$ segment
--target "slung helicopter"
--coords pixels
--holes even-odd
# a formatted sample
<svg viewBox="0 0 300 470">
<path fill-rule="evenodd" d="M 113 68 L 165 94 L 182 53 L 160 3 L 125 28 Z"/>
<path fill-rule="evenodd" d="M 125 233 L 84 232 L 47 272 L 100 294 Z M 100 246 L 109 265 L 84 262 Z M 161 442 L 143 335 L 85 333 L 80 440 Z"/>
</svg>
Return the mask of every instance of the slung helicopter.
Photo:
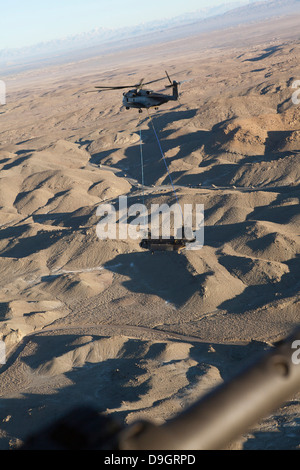
<svg viewBox="0 0 300 470">
<path fill-rule="evenodd" d="M 141 113 L 143 108 L 148 109 L 153 107 L 157 109 L 161 105 L 166 103 L 169 101 L 177 101 L 179 97 L 178 87 L 182 82 L 178 82 L 170 79 L 169 75 L 166 70 L 166 75 L 170 83 L 166 88 L 173 88 L 173 92 L 172 95 L 166 95 L 162 93 L 158 93 L 148 89 L 143 89 L 144 86 L 153 83 L 163 80 L 164 78 L 153 80 L 145 83 L 143 78 L 139 83 L 134 85 L 110 86 L 100 86 L 94 87 L 100 91 L 117 90 L 131 88 L 128 92 L 123 92 L 123 104 L 126 109 L 135 108 Z"/>
</svg>

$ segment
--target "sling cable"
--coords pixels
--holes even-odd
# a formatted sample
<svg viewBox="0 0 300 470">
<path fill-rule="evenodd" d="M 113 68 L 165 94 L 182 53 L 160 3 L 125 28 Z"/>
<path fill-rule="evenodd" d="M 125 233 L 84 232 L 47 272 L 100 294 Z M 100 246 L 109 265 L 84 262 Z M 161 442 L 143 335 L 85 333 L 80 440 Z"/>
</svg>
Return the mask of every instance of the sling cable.
<svg viewBox="0 0 300 470">
<path fill-rule="evenodd" d="M 177 238 L 173 236 L 166 238 L 162 236 L 152 238 L 151 233 L 152 232 L 148 232 L 148 237 L 143 239 L 140 244 L 141 248 L 149 249 L 152 253 L 155 251 L 178 251 L 184 247 L 186 242 L 184 235 L 184 219 L 183 214 L 176 191 L 166 160 L 153 120 L 150 114 L 148 108 L 147 110 L 148 117 L 154 134 L 157 141 L 160 152 L 165 165 L 178 206 L 179 207 L 182 221 L 183 233 L 182 238 Z M 144 164 L 142 144 L 142 133 L 140 127 L 140 148 L 142 172 L 142 187 L 143 203 L 144 201 Z"/>
</svg>

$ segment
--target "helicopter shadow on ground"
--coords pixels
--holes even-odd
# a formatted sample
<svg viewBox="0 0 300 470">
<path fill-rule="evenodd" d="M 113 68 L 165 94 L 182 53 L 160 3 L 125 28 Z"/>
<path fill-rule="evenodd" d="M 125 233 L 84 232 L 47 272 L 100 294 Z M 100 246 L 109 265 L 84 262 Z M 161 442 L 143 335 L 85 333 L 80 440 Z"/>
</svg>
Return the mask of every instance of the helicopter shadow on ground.
<svg viewBox="0 0 300 470">
<path fill-rule="evenodd" d="M 203 282 L 210 273 L 205 273 L 198 275 L 193 275 L 189 268 L 187 258 L 172 251 L 160 251 L 152 253 L 148 250 L 141 252 L 135 252 L 116 256 L 113 260 L 104 264 L 104 268 L 129 278 L 123 281 L 123 286 L 131 292 L 158 296 L 159 297 L 178 308 L 184 305 L 193 295 L 201 295 Z"/>
</svg>

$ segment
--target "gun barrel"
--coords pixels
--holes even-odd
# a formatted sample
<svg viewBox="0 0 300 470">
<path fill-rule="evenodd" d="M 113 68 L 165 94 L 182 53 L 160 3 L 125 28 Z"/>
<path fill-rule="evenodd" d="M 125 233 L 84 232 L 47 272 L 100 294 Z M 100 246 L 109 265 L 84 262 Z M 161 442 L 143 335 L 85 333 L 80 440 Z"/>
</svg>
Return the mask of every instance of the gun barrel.
<svg viewBox="0 0 300 470">
<path fill-rule="evenodd" d="M 300 362 L 297 358 L 295 348 L 300 346 L 300 327 L 288 337 L 273 347 L 259 360 L 239 373 L 232 379 L 223 383 L 214 389 L 181 414 L 160 426 L 156 426 L 150 423 L 142 422 L 125 430 L 120 443 L 120 449 L 127 450 L 217 450 L 226 448 L 228 444 L 247 431 L 260 420 L 270 414 L 300 390 Z"/>
</svg>

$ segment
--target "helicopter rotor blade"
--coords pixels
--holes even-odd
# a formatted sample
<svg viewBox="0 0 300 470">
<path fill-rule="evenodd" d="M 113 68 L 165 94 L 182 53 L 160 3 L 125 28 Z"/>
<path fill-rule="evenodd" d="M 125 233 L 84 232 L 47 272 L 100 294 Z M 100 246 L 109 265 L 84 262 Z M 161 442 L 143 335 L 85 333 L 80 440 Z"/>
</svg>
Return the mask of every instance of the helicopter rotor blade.
<svg viewBox="0 0 300 470">
<path fill-rule="evenodd" d="M 97 86 L 95 87 L 96 89 L 109 90 L 123 89 L 128 88 L 134 87 L 137 85 L 130 85 L 128 86 Z"/>
<path fill-rule="evenodd" d="M 173 85 L 173 84 L 167 71 L 165 71 L 167 77 L 171 85 Z"/>
<path fill-rule="evenodd" d="M 157 82 L 165 79 L 164 78 L 163 76 L 162 78 L 161 78 L 154 80 L 144 83 L 142 84 L 145 85 Z"/>
<path fill-rule="evenodd" d="M 138 92 L 141 88 L 142 88 L 144 80 L 145 79 L 141 79 L 139 84 L 137 85 L 136 86 Z"/>
<path fill-rule="evenodd" d="M 141 79 L 139 83 L 137 84 L 126 85 L 118 86 L 97 86 L 94 88 L 98 89 L 109 90 L 113 90 L 129 88 L 135 88 L 140 89 L 145 85 L 156 82 L 163 79 L 164 78 L 161 78 L 159 79 L 147 82 L 144 83 L 144 79 Z"/>
<path fill-rule="evenodd" d="M 136 88 L 134 89 L 140 90 L 143 86 L 154 83 L 159 81 L 164 80 L 164 77 L 146 82 L 144 82 L 144 78 L 143 80 L 142 78 L 138 84 L 125 85 L 115 86 L 96 86 L 95 89 L 105 91 L 117 90 L 129 88 Z M 166 85 L 167 89 L 169 87 L 173 87 L 174 85 L 167 71 L 165 71 L 167 77 L 170 83 L 170 85 Z M 178 85 L 184 82 L 177 82 Z"/>
</svg>

